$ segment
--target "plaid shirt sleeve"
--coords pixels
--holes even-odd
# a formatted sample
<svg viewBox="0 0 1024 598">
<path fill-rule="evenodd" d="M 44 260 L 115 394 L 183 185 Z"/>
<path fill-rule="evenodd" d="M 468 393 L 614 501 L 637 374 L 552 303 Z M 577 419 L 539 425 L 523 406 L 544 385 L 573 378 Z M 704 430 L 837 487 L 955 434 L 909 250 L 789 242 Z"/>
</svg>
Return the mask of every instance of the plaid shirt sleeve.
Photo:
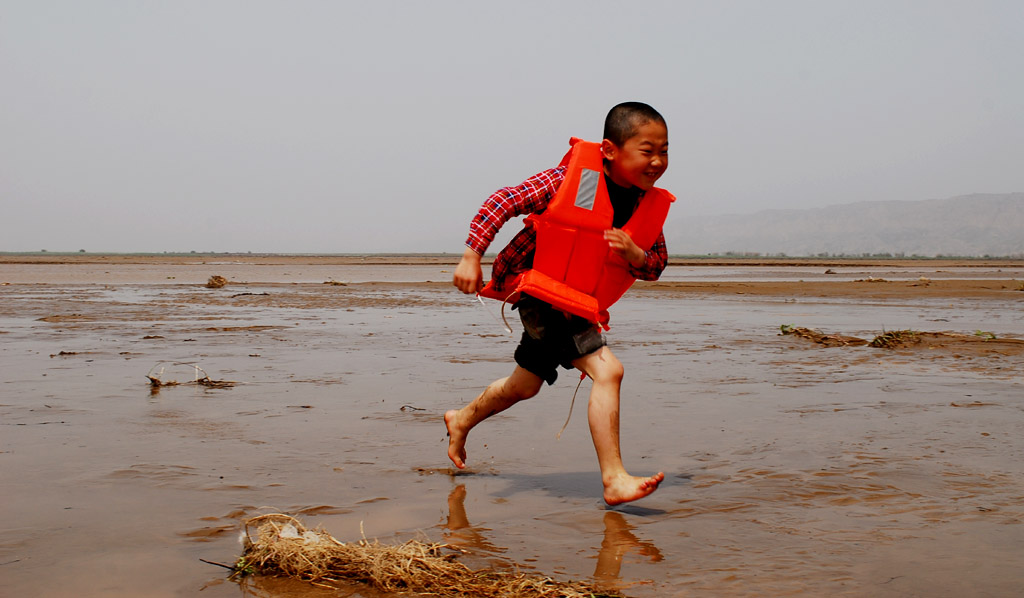
<svg viewBox="0 0 1024 598">
<path fill-rule="evenodd" d="M 541 212 L 545 209 L 564 177 L 565 167 L 556 167 L 537 174 L 515 187 L 507 187 L 500 189 L 488 197 L 471 223 L 466 245 L 482 256 L 504 223 L 517 216 Z"/>
<path fill-rule="evenodd" d="M 639 280 L 652 281 L 657 281 L 667 264 L 668 257 L 667 249 L 663 233 L 660 232 L 653 246 L 645 252 L 645 261 L 643 265 L 638 268 L 630 266 L 630 274 Z"/>
</svg>

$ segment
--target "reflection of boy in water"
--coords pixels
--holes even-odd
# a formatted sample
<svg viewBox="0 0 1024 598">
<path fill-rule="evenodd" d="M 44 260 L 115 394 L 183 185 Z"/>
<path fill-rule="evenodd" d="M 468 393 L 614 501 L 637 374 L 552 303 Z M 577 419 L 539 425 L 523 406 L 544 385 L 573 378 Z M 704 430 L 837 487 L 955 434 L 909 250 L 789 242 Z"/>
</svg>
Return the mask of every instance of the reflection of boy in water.
<svg viewBox="0 0 1024 598">
<path fill-rule="evenodd" d="M 578 316 L 570 316 L 535 298 L 526 297 L 514 306 L 518 308 L 526 330 L 515 353 L 516 367 L 510 376 L 495 381 L 462 410 L 449 410 L 444 417 L 450 439 L 448 455 L 457 468 L 465 468 L 467 436 L 470 430 L 485 419 L 537 394 L 545 381 L 553 384 L 559 367 L 575 367 L 593 380 L 588 409 L 590 429 L 601 471 L 605 501 L 612 505 L 640 499 L 655 491 L 664 477 L 663 472 L 647 477 L 630 476 L 622 464 L 619 435 L 619 397 L 624 368 L 607 346 L 596 325 Z M 639 247 L 622 228 L 668 167 L 668 140 L 665 119 L 650 106 L 635 101 L 616 105 L 607 115 L 601 148 L 606 186 L 614 211 L 612 227 L 603 234 L 610 250 L 629 263 L 633 278 L 656 281 L 667 263 L 667 252 L 662 233 L 651 247 Z M 532 177 L 519 186 L 502 189 L 490 196 L 472 222 L 466 250 L 454 274 L 452 283 L 464 293 L 476 293 L 483 287 L 481 257 L 503 223 L 516 216 L 543 212 L 565 178 L 566 167 L 555 167 Z M 520 232 L 494 261 L 492 283 L 497 290 L 532 266 L 536 240 L 535 231 L 529 227 Z"/>
<path fill-rule="evenodd" d="M 634 549 L 642 555 L 650 557 L 651 562 L 660 562 L 663 558 L 659 549 L 652 543 L 639 540 L 632 532 L 635 528 L 626 521 L 622 514 L 614 511 L 606 511 L 604 517 L 604 534 L 593 577 L 597 580 L 612 584 L 620 579 L 620 573 L 623 557 Z M 483 533 L 487 528 L 475 527 L 470 524 L 465 508 L 466 489 L 464 485 L 458 485 L 448 496 L 449 513 L 444 528 L 451 531 L 445 536 L 452 545 L 469 547 L 493 554 L 504 553 L 507 549 L 494 546 Z"/>
<path fill-rule="evenodd" d="M 495 546 L 489 542 L 482 532 L 489 531 L 487 528 L 475 527 L 470 524 L 465 509 L 465 502 L 466 492 L 465 485 L 459 485 L 450 492 L 448 499 L 449 512 L 446 524 L 443 526 L 451 532 L 445 536 L 452 545 L 465 546 L 495 554 L 505 552 L 506 549 Z"/>
<path fill-rule="evenodd" d="M 619 581 L 623 557 L 632 549 L 638 549 L 639 554 L 650 557 L 651 562 L 659 562 L 664 558 L 658 548 L 652 543 L 639 540 L 631 531 L 635 528 L 626 521 L 622 514 L 614 511 L 606 511 L 604 517 L 604 536 L 598 556 L 594 574 L 595 579 L 607 582 Z"/>
</svg>

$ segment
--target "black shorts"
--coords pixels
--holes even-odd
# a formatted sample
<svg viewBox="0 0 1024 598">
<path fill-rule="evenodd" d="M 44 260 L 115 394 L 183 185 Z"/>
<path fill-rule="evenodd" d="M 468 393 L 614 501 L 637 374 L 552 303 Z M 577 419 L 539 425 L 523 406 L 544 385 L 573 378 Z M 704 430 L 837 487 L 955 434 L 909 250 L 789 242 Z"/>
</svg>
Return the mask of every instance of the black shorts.
<svg viewBox="0 0 1024 598">
<path fill-rule="evenodd" d="M 567 314 L 534 297 L 525 295 L 512 307 L 519 311 L 524 330 L 520 343 L 515 352 L 515 361 L 521 367 L 540 377 L 550 385 L 558 378 L 557 366 L 572 370 L 572 362 L 599 349 L 606 344 L 604 336 L 596 325 L 581 317 Z"/>
</svg>

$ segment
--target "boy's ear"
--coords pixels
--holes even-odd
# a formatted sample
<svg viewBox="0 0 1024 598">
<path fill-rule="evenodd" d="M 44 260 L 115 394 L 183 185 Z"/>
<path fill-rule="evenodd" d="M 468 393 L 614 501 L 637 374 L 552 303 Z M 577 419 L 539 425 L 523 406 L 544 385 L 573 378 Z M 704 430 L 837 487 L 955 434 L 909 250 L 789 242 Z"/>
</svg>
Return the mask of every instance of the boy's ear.
<svg viewBox="0 0 1024 598">
<path fill-rule="evenodd" d="M 601 146 L 602 153 L 605 160 L 613 161 L 617 153 L 618 148 L 613 142 L 608 139 L 603 139 Z"/>
</svg>

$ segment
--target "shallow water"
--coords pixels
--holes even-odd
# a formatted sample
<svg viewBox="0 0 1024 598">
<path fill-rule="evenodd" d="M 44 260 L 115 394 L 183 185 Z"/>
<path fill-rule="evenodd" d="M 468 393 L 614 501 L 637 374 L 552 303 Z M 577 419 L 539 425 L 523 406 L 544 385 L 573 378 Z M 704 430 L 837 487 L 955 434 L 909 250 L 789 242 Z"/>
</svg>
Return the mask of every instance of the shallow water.
<svg viewBox="0 0 1024 598">
<path fill-rule="evenodd" d="M 1018 300 L 799 300 L 636 291 L 615 307 L 609 344 L 626 366 L 622 408 L 623 454 L 633 473 L 666 472 L 666 481 L 655 495 L 629 506 L 606 509 L 586 422 L 584 385 L 567 431 L 557 440 L 577 378 L 567 371 L 552 388 L 475 429 L 468 444 L 470 470 L 453 475 L 448 465 L 442 413 L 471 399 L 488 381 L 507 374 L 514 344 L 486 309 L 451 290 L 267 284 L 212 290 L 169 284 L 0 286 L 0 499 L 5 515 L 0 542 L 0 587 L 10 596 L 325 595 L 305 584 L 262 580 L 242 589 L 200 558 L 230 564 L 239 556 L 240 520 L 272 509 L 298 514 L 309 526 L 322 524 L 338 539 L 426 537 L 467 547 L 471 564 L 512 563 L 544 575 L 601 582 L 633 596 L 1016 596 L 1024 585 L 1024 356 L 951 350 L 889 351 L 865 347 L 823 348 L 778 333 L 782 323 L 870 337 L 886 329 L 994 331 L 1001 337 L 1024 337 L 1024 313 Z M 238 382 L 233 388 L 167 387 L 152 394 L 145 376 L 156 363 L 197 363 L 213 378 Z M 168 365 L 164 375 L 192 379 L 192 368 Z"/>
</svg>

